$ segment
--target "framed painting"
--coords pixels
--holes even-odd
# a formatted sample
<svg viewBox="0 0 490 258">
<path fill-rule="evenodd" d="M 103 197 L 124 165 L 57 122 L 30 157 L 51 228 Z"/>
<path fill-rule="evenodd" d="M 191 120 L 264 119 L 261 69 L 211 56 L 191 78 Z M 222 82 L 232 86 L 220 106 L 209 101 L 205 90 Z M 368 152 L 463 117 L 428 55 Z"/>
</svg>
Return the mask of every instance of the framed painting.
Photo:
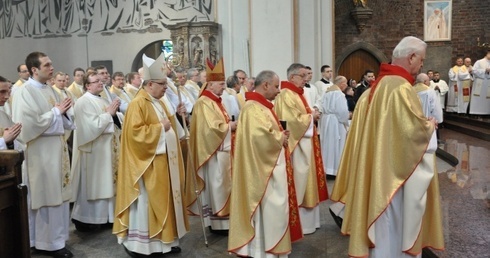
<svg viewBox="0 0 490 258">
<path fill-rule="evenodd" d="M 424 41 L 451 41 L 452 12 L 452 0 L 424 0 Z"/>
</svg>

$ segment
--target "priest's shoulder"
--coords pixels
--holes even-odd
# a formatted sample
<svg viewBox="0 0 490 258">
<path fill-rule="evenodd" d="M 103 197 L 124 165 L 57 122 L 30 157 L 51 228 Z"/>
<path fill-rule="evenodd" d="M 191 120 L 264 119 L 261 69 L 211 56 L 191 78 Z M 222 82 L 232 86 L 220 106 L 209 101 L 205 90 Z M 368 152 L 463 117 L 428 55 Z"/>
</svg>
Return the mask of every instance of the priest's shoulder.
<svg viewBox="0 0 490 258">
<path fill-rule="evenodd" d="M 296 105 L 294 99 L 295 97 L 299 97 L 300 96 L 296 94 L 291 91 L 286 89 L 282 89 L 275 99 L 275 103 L 285 102 L 288 106 L 294 106 Z"/>
<path fill-rule="evenodd" d="M 268 108 L 266 107 L 256 101 L 252 100 L 248 100 L 243 107 L 241 113 L 251 112 L 252 114 L 257 113 L 263 113 L 263 110 Z"/>
</svg>

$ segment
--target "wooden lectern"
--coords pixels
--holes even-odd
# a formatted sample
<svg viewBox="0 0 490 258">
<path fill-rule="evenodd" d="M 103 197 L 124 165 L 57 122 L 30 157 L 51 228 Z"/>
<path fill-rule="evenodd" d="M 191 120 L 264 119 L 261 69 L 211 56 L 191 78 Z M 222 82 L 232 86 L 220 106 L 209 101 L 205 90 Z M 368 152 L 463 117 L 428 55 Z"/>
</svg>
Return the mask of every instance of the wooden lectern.
<svg viewBox="0 0 490 258">
<path fill-rule="evenodd" d="M 24 158 L 23 152 L 12 150 L 2 150 L 0 153 L 0 257 L 30 257 L 29 229 L 28 222 L 27 197 L 27 186 L 22 184 L 22 172 L 21 165 Z"/>
</svg>

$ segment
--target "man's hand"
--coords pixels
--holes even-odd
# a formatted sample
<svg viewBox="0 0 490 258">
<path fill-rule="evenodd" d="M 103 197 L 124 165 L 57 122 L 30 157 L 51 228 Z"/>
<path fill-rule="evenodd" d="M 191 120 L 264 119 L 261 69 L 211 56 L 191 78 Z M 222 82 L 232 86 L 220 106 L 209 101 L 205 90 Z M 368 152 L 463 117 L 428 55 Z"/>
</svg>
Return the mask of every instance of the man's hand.
<svg viewBox="0 0 490 258">
<path fill-rule="evenodd" d="M 438 129 L 438 124 L 437 120 L 433 117 L 430 117 L 428 120 L 434 124 L 434 128 L 437 129 Z"/>
<path fill-rule="evenodd" d="M 171 128 L 171 124 L 169 119 L 165 118 L 160 121 L 162 124 L 164 128 L 165 132 L 166 132 Z"/>
<path fill-rule="evenodd" d="M 318 121 L 320 117 L 321 113 L 319 111 L 315 110 L 314 109 L 312 116 L 313 114 L 313 117 L 314 121 Z"/>
<path fill-rule="evenodd" d="M 237 126 L 237 122 L 236 121 L 232 121 L 228 124 L 230 124 L 231 130 L 233 132 L 236 130 Z"/>
<path fill-rule="evenodd" d="M 71 98 L 66 98 L 60 103 L 55 105 L 55 107 L 59 109 L 61 114 L 65 114 L 67 110 L 71 108 L 73 103 Z"/>
<path fill-rule="evenodd" d="M 288 130 L 284 130 L 283 133 L 284 137 L 283 138 L 283 145 L 284 147 L 288 147 L 288 140 L 290 135 L 290 131 Z"/>
<path fill-rule="evenodd" d="M 3 136 L 4 140 L 7 144 L 10 143 L 12 143 L 17 137 L 20 134 L 22 125 L 19 123 L 17 123 L 12 126 L 8 128 L 5 128 Z"/>
<path fill-rule="evenodd" d="M 434 89 L 436 91 L 440 91 L 440 89 L 438 85 L 436 85 Z"/>
<path fill-rule="evenodd" d="M 177 113 L 182 116 L 186 116 L 185 115 L 187 112 L 184 104 L 182 103 L 180 103 L 177 107 Z"/>
<path fill-rule="evenodd" d="M 113 116 L 115 115 L 120 105 L 120 100 L 118 99 L 114 99 L 110 105 L 106 108 L 106 112 L 107 112 Z"/>
</svg>

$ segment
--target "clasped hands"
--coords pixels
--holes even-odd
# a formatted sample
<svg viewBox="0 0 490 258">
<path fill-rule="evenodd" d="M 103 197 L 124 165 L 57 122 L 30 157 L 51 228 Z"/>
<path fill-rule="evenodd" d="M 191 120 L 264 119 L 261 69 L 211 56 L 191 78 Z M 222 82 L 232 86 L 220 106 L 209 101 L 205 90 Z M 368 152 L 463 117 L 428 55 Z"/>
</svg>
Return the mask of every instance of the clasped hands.
<svg viewBox="0 0 490 258">
<path fill-rule="evenodd" d="M 116 98 L 116 100 L 115 98 L 107 108 L 106 106 L 106 112 L 107 112 L 112 116 L 114 116 L 116 113 L 121 103 L 120 99 Z"/>
<path fill-rule="evenodd" d="M 5 143 L 9 144 L 13 142 L 17 137 L 20 134 L 22 126 L 20 123 L 17 123 L 11 126 L 12 127 L 6 128 L 4 129 L 3 138 L 5 142 Z"/>
<path fill-rule="evenodd" d="M 55 106 L 60 112 L 61 114 L 65 114 L 67 111 L 68 110 L 72 107 L 73 103 L 73 102 L 71 98 L 65 98 L 61 103 L 57 103 Z"/>
</svg>

